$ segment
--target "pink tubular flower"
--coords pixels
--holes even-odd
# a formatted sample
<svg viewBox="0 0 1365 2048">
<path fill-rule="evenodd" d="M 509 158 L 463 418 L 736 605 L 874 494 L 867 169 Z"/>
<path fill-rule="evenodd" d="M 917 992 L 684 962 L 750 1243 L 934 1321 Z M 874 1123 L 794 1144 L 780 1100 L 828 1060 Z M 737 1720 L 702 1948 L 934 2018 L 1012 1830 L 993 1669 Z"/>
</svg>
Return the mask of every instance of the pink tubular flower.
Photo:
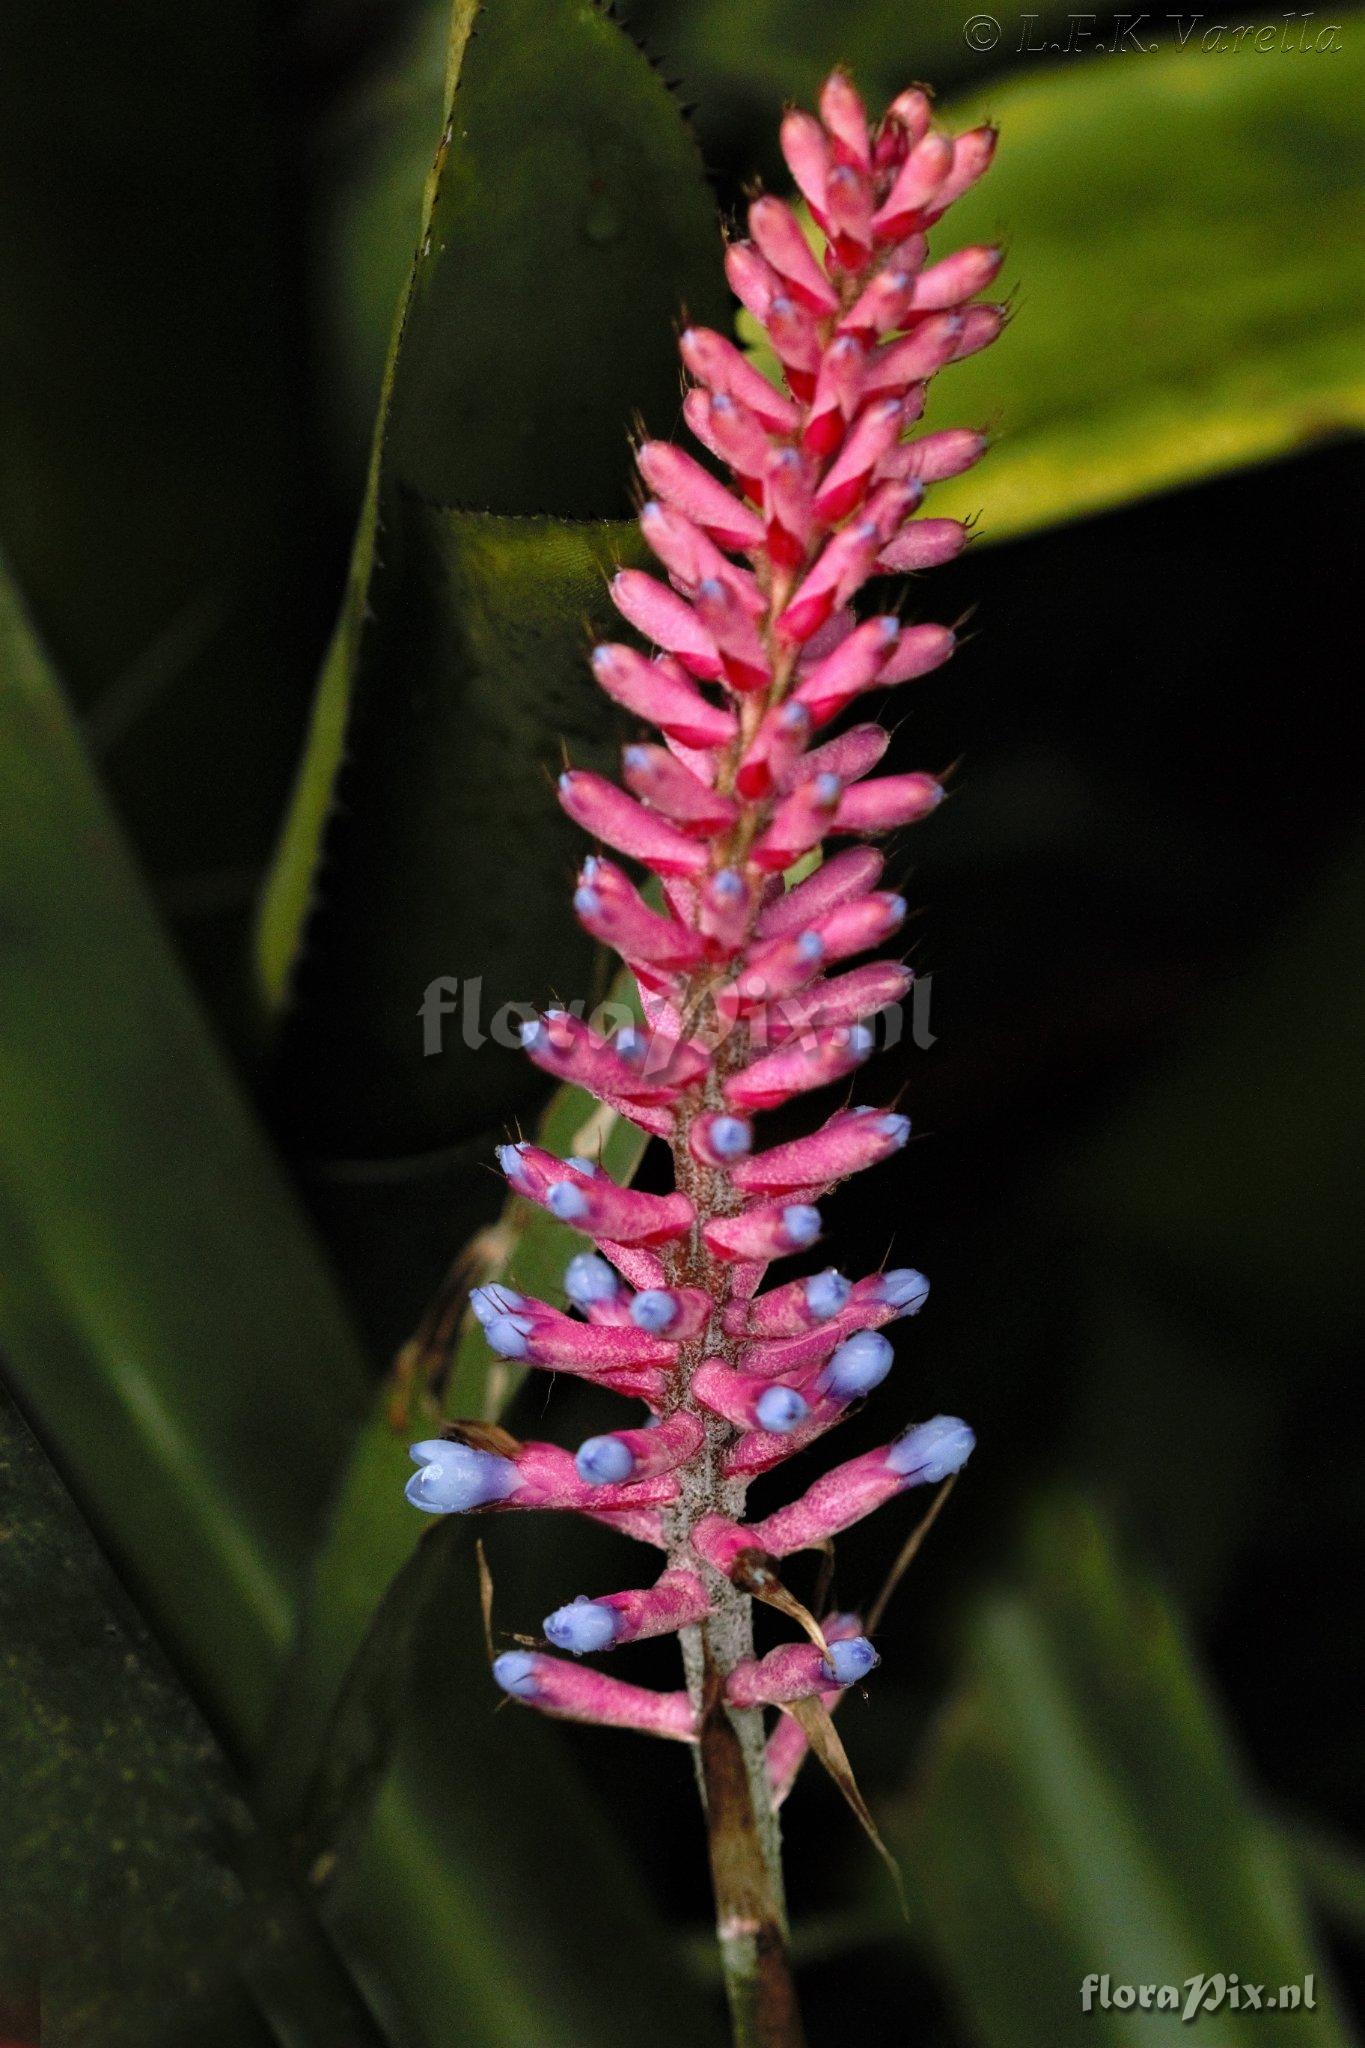
<svg viewBox="0 0 1365 2048">
<path fill-rule="evenodd" d="M 832 1697 L 878 1662 L 855 1617 L 831 1617 L 823 1637 L 752 1654 L 751 1573 L 832 1538 L 888 1500 L 960 1470 L 974 1444 L 965 1422 L 940 1416 L 825 1472 L 758 1522 L 744 1519 L 748 1481 L 799 1453 L 878 1387 L 896 1365 L 886 1328 L 919 1311 L 928 1283 L 909 1267 L 850 1281 L 832 1267 L 762 1288 L 768 1265 L 815 1245 L 828 1191 L 904 1146 L 909 1120 L 888 1107 L 835 1107 L 803 1135 L 763 1139 L 762 1116 L 852 1075 L 874 1048 L 868 1020 L 907 991 L 909 972 L 890 958 L 830 971 L 894 937 L 907 905 L 883 884 L 883 854 L 860 844 L 824 856 L 827 840 L 897 832 L 929 816 L 944 794 L 934 773 L 876 773 L 889 741 L 878 723 L 835 723 L 938 668 L 955 650 L 951 627 L 900 618 L 886 577 L 951 559 L 967 540 L 959 522 L 919 514 L 924 492 L 979 460 L 985 438 L 956 426 L 916 437 L 928 380 L 999 333 L 1003 309 L 973 301 L 999 274 L 1001 251 L 977 246 L 929 260 L 932 224 L 989 166 L 994 133 L 942 134 L 920 89 L 902 93 L 874 131 L 849 80 L 835 73 L 815 114 L 788 113 L 781 148 L 821 239 L 782 198 L 757 197 L 725 263 L 733 290 L 767 331 L 783 380 L 771 383 L 729 338 L 708 329 L 683 331 L 684 419 L 715 468 L 673 443 L 646 439 L 636 453 L 645 496 L 639 522 L 659 573 L 622 569 L 610 586 L 616 607 L 644 644 L 606 641 L 591 654 L 596 681 L 629 720 L 622 786 L 573 768 L 559 782 L 562 805 L 595 843 L 648 872 L 648 893 L 601 850 L 584 861 L 573 903 L 578 920 L 637 976 L 646 1024 L 605 1037 L 562 1010 L 529 1020 L 523 1038 L 530 1059 L 671 1146 L 673 1192 L 621 1188 L 594 1162 L 509 1143 L 498 1154 L 511 1189 L 596 1240 L 565 1272 L 566 1309 L 499 1286 L 477 1290 L 472 1307 L 499 1356 L 574 1375 L 647 1408 L 572 1452 L 470 1425 L 414 1446 L 409 1498 L 426 1513 L 555 1509 L 587 1515 L 665 1551 L 663 1571 L 647 1588 L 574 1599 L 545 1618 L 545 1638 L 566 1657 L 511 1650 L 495 1660 L 494 1676 L 511 1698 L 550 1714 L 705 1744 L 718 1715 L 742 1738 L 753 1799 L 770 1813 L 789 1788 L 806 1736 L 785 1717 L 763 1752 L 763 1711 Z M 673 1632 L 685 1638 L 688 1690 L 652 1694 L 570 1660 Z"/>
</svg>

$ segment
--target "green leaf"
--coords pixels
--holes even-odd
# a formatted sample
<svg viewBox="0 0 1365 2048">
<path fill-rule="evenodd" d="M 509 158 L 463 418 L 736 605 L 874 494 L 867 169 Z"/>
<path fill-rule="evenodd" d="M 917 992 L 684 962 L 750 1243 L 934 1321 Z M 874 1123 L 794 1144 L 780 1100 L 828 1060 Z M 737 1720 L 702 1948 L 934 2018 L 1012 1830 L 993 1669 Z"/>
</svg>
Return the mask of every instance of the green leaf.
<svg viewBox="0 0 1365 2048">
<path fill-rule="evenodd" d="M 440 1056 L 426 1056 L 418 1007 L 433 980 L 481 981 L 485 1033 L 504 1004 L 588 995 L 596 956 L 568 910 L 568 885 L 583 843 L 559 813 L 552 784 L 566 742 L 578 762 L 601 765 L 614 720 L 584 665 L 589 629 L 606 625 L 605 573 L 639 543 L 629 525 L 629 430 L 635 415 L 668 429 L 677 413 L 676 318 L 685 301 L 702 317 L 725 318 L 716 217 L 694 147 L 663 84 L 620 28 L 585 0 L 490 0 L 480 13 L 464 0 L 453 16 L 448 79 L 458 81 L 427 196 L 421 239 L 390 361 L 348 598 L 320 686 L 310 744 L 263 915 L 258 951 L 267 1004 L 283 1019 L 276 1095 L 292 1148 L 304 1156 L 326 1229 L 356 1277 L 382 1267 L 383 1289 L 358 1285 L 377 1341 L 398 1342 L 460 1239 L 488 1216 L 495 1186 L 472 1167 L 507 1119 L 541 1101 L 544 1088 L 510 1044 L 471 1046 L 452 1028 Z"/>
<path fill-rule="evenodd" d="M 273 1848 L 257 1830 L 206 1725 L 180 1688 L 7 1396 L 0 1389 L 0 1638 L 4 1646 L 4 1682 L 0 1689 L 0 1981 L 9 1989 L 25 1977 L 42 1980 L 45 2039 L 136 2045 L 191 2040 L 213 2048 L 324 2038 L 336 2048 L 374 2048 L 380 2037 Z"/>
<path fill-rule="evenodd" d="M 1165 2048 L 1190 2036 L 1178 2012 L 1082 2011 L 1081 1986 L 1089 1974 L 1108 1974 L 1113 1984 L 1183 1985 L 1197 1974 L 1223 1971 L 1274 1991 L 1313 1975 L 1319 2009 L 1274 2018 L 1223 2009 L 1200 2014 L 1198 2037 L 1231 2048 L 1266 2038 L 1336 2048 L 1347 2040 L 1275 1835 L 1244 1788 L 1237 1759 L 1171 1611 L 1155 1589 L 1118 1561 L 1107 1533 L 1088 1508 L 1066 1500 L 1041 1507 L 1029 1527 L 1019 1589 L 978 1598 L 966 1620 L 966 1677 L 942 1724 L 925 1783 L 896 1832 L 938 1950 L 982 2048 L 1066 2048 L 1066 2044 L 1147 2042 Z"/>
<path fill-rule="evenodd" d="M 90 9 L 79 0 L 22 0 L 6 13 L 0 108 L 0 534 L 101 758 L 120 817 L 207 985 L 245 998 L 244 943 L 252 896 L 278 823 L 304 721 L 317 620 L 307 604 L 318 520 L 292 344 L 300 329 L 273 114 L 279 11 L 258 0 L 221 8 L 210 0 L 124 0 L 117 9 Z"/>
<path fill-rule="evenodd" d="M 1182 52 L 1172 47 L 1015 77 L 945 111 L 954 128 L 988 117 L 1000 124 L 1001 146 L 989 176 L 953 210 L 942 246 L 1005 239 L 1010 251 L 1004 279 L 1018 286 L 1017 316 L 998 343 L 936 384 L 927 422 L 996 423 L 1002 440 L 980 471 L 933 491 L 932 513 L 962 517 L 985 507 L 984 531 L 995 539 L 1084 515 L 1365 425 L 1365 382 L 1359 336 L 1365 323 L 1365 157 L 1357 111 L 1365 88 L 1365 37 L 1338 29 L 1339 49 L 1314 52 L 1204 49 L 1209 17 Z"/>
<path fill-rule="evenodd" d="M 359 1413 L 364 1370 L 308 1229 L 184 986 L 83 755 L 67 711 L 0 565 L 0 1267 L 0 1341 L 14 1385 L 59 1456 L 75 1492 L 217 1724 L 248 1751 L 260 1738 L 333 1475 Z"/>
</svg>

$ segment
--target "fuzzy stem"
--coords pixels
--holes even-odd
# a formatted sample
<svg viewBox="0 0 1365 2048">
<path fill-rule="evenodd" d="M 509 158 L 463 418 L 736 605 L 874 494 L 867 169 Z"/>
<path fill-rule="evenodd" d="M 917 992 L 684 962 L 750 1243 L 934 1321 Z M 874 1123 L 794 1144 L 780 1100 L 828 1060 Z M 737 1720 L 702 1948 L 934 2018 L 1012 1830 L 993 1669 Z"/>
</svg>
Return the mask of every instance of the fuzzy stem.
<svg viewBox="0 0 1365 2048">
<path fill-rule="evenodd" d="M 707 1830 L 720 1956 L 736 2048 L 803 2048 L 804 2038 L 791 1967 L 780 1849 L 780 1820 L 770 1792 L 762 1712 L 729 1708 L 722 1697 L 725 1678 L 753 1650 L 752 1598 L 698 1558 L 689 1541 L 696 1523 L 713 1511 L 737 1518 L 743 1513 L 745 1483 L 723 1477 L 722 1456 L 736 1434 L 731 1426 L 694 1400 L 691 1379 L 702 1359 L 736 1353 L 721 1321 L 730 1291 L 729 1267 L 711 1256 L 701 1239 L 701 1225 L 742 1205 L 725 1176 L 698 1163 L 687 1144 L 691 1123 L 703 1111 L 722 1107 L 724 1080 L 744 1063 L 747 1047 L 742 1029 L 720 1039 L 704 1096 L 683 1110 L 673 1144 L 676 1183 L 696 1205 L 698 1221 L 690 1237 L 665 1260 L 672 1285 L 705 1288 L 713 1303 L 711 1322 L 680 1358 L 675 1406 L 699 1415 L 706 1429 L 702 1447 L 680 1474 L 681 1499 L 667 1517 L 671 1562 L 701 1572 L 712 1600 L 708 1618 L 681 1637 L 687 1684 L 699 1717 L 698 1778 Z M 693 1001 L 705 1011 L 707 992 L 699 987 Z"/>
</svg>

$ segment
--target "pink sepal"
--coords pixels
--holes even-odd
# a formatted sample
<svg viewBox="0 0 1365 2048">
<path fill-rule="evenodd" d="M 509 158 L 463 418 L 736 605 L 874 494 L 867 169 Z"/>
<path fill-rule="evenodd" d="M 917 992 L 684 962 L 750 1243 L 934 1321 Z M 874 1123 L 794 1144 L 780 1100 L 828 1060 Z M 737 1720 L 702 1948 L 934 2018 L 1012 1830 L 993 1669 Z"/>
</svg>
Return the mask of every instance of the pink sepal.
<svg viewBox="0 0 1365 2048">
<path fill-rule="evenodd" d="M 757 1427 L 755 1403 L 778 1384 L 774 1379 L 746 1373 L 731 1367 L 721 1358 L 711 1358 L 697 1367 L 692 1378 L 692 1392 L 709 1410 L 742 1429 L 753 1432 Z M 790 1437 L 773 1435 L 773 1442 L 790 1444 L 796 1440 L 794 1431 Z"/>
<path fill-rule="evenodd" d="M 790 1222 L 791 1204 L 754 1205 L 734 1217 L 714 1219 L 702 1225 L 703 1240 L 716 1256 L 727 1261 L 764 1261 L 805 1249 L 816 1240 L 814 1234 L 793 1234 Z"/>
<path fill-rule="evenodd" d="M 754 413 L 738 399 L 722 394 L 714 394 L 700 387 L 693 387 L 686 393 L 683 404 L 684 418 L 697 439 L 748 484 L 756 484 L 762 476 L 770 451 L 770 443 L 763 425 Z"/>
<path fill-rule="evenodd" d="M 791 1791 L 809 1746 L 805 1732 L 798 1720 L 787 1714 L 782 1714 L 768 1739 L 765 1751 L 769 1781 L 774 1806 L 780 1808 Z M 861 1618 L 855 1614 L 838 1614 L 823 1618 L 821 1626 L 826 1640 L 831 1643 L 856 1637 L 864 1633 Z M 843 1688 L 831 1684 L 822 1688 L 817 1695 L 828 1708 L 842 1697 Z"/>
<path fill-rule="evenodd" d="M 984 125 L 954 138 L 952 165 L 934 197 L 930 220 L 937 220 L 949 206 L 979 180 L 991 163 L 997 142 L 997 132 L 993 126 Z"/>
<path fill-rule="evenodd" d="M 899 394 L 877 399 L 864 406 L 850 430 L 838 456 L 822 480 L 813 498 L 814 509 L 818 518 L 833 524 L 849 515 L 863 499 L 879 461 L 899 438 L 903 417 Z"/>
<path fill-rule="evenodd" d="M 720 1014 L 730 1020 L 751 1013 L 776 999 L 806 987 L 820 971 L 823 963 L 823 945 L 809 929 L 758 943 L 749 953 L 736 980 L 720 990 L 715 998 Z M 815 936 L 817 951 L 807 943 Z"/>
<path fill-rule="evenodd" d="M 954 253 L 923 270 L 917 279 L 912 303 L 915 311 L 945 310 L 959 305 L 987 287 L 998 274 L 1003 258 L 1003 250 L 998 247 L 970 246 Z"/>
<path fill-rule="evenodd" d="M 679 348 L 684 364 L 697 381 L 710 387 L 713 393 L 727 395 L 747 407 L 770 433 L 791 434 L 799 424 L 799 413 L 790 400 L 783 398 L 733 343 L 712 329 L 690 328 L 680 336 Z"/>
<path fill-rule="evenodd" d="M 558 784 L 561 806 L 583 829 L 605 843 L 661 873 L 680 875 L 701 873 L 707 865 L 707 851 L 605 779 L 587 770 L 562 773 Z"/>
<path fill-rule="evenodd" d="M 926 773 L 885 776 L 844 790 L 830 828 L 832 832 L 860 835 L 890 831 L 920 821 L 934 810 L 942 800 L 944 792 L 940 784 Z"/>
<path fill-rule="evenodd" d="M 812 923 L 824 913 L 853 900 L 875 887 L 884 870 L 884 858 L 875 848 L 850 848 L 825 861 L 814 873 L 792 889 L 774 899 L 761 913 L 757 928 L 762 937 L 774 937 Z"/>
<path fill-rule="evenodd" d="M 898 618 L 885 614 L 871 618 L 856 627 L 834 651 L 804 673 L 795 690 L 795 700 L 806 707 L 816 727 L 827 723 L 859 695 L 875 686 L 901 632 Z"/>
<path fill-rule="evenodd" d="M 718 681 L 724 672 L 717 648 L 690 604 L 675 591 L 639 570 L 622 570 L 613 578 L 610 588 L 612 600 L 621 614 L 647 638 L 674 656 L 694 675 L 704 681 Z"/>
<path fill-rule="evenodd" d="M 751 237 L 766 260 L 783 278 L 791 295 L 811 312 L 823 317 L 837 310 L 840 300 L 816 261 L 793 210 L 782 201 L 766 195 L 750 205 L 748 219 Z"/>
<path fill-rule="evenodd" d="M 738 1162 L 731 1174 L 732 1183 L 747 1193 L 773 1195 L 812 1187 L 829 1186 L 894 1154 L 904 1142 L 904 1120 L 877 1109 L 857 1108 L 838 1112 L 816 1131 Z"/>
<path fill-rule="evenodd" d="M 610 1511 L 667 1505 L 677 1498 L 678 1484 L 669 1472 L 616 1485 L 590 1485 L 579 1476 L 572 1453 L 560 1446 L 537 1441 L 524 1444 L 514 1460 L 523 1483 L 504 1506 L 523 1508 Z"/>
<path fill-rule="evenodd" d="M 698 1417 L 686 1411 L 679 1411 L 651 1428 L 627 1428 L 606 1433 L 611 1441 L 623 1445 L 633 1460 L 631 1478 L 624 1485 L 632 1490 L 659 1480 L 672 1473 L 695 1454 L 703 1439 L 704 1427 Z M 593 1496 L 620 1490 L 614 1487 L 594 1485 L 590 1490 Z"/>
<path fill-rule="evenodd" d="M 710 1597 L 696 1573 L 683 1568 L 671 1568 L 664 1571 L 654 1585 L 600 1596 L 599 1604 L 610 1607 L 619 1618 L 616 1644 L 669 1634 L 701 1622 L 710 1613 Z"/>
<path fill-rule="evenodd" d="M 777 805 L 766 828 L 751 848 L 750 859 L 757 868 L 768 873 L 781 873 L 825 838 L 841 805 L 844 793 L 838 778 L 818 778 L 801 783 Z"/>
<path fill-rule="evenodd" d="M 766 603 L 751 572 L 739 568 L 717 547 L 704 530 L 681 512 L 653 497 L 641 507 L 640 522 L 642 534 L 680 592 L 692 600 L 701 581 L 711 576 L 726 582 L 750 616 L 761 616 Z"/>
<path fill-rule="evenodd" d="M 594 1507 L 582 1510 L 584 1517 L 599 1523 L 621 1535 L 661 1550 L 667 1549 L 668 1543 L 661 1516 L 656 1510 L 640 1509 L 604 1511 Z"/>
<path fill-rule="evenodd" d="M 905 899 L 889 892 L 869 892 L 832 910 L 816 920 L 815 926 L 824 942 L 827 962 L 833 963 L 880 945 L 898 929 L 906 914 Z"/>
<path fill-rule="evenodd" d="M 872 1049 L 870 1036 L 856 1027 L 840 1024 L 811 1030 L 804 1043 L 785 1046 L 750 1063 L 725 1084 L 726 1101 L 742 1111 L 775 1108 L 797 1095 L 839 1080 L 859 1067 Z M 799 999 L 791 999 L 778 1010 L 784 1021 L 801 1007 Z M 818 988 L 807 1001 L 810 1010 L 819 1011 L 825 992 Z M 796 1029 L 806 1027 L 804 1017 Z"/>
<path fill-rule="evenodd" d="M 844 783 L 859 780 L 873 769 L 884 756 L 890 743 L 890 735 L 881 727 L 871 722 L 851 728 L 799 759 L 783 780 L 783 787 L 824 774 L 834 774 Z"/>
<path fill-rule="evenodd" d="M 609 1324 L 578 1321 L 547 1304 L 509 1291 L 504 1315 L 527 1346 L 525 1352 L 506 1352 L 520 1362 L 566 1370 L 584 1377 L 631 1367 L 655 1367 L 669 1371 L 677 1361 L 676 1340 L 650 1336 L 628 1321 Z"/>
<path fill-rule="evenodd" d="M 906 387 L 931 377 L 951 359 L 964 331 L 964 319 L 960 313 L 947 312 L 928 316 L 912 332 L 873 351 L 868 360 L 865 373 L 865 393 L 869 397 L 885 393 L 896 395 L 903 393 Z"/>
<path fill-rule="evenodd" d="M 647 441 L 638 450 L 637 463 L 650 489 L 705 531 L 721 548 L 751 549 L 762 545 L 762 525 L 756 515 L 688 454 L 670 442 Z"/>
<path fill-rule="evenodd" d="M 883 547 L 877 561 L 878 570 L 905 573 L 934 567 L 951 560 L 961 553 L 967 544 L 968 532 L 964 524 L 955 520 L 921 518 L 913 521 Z"/>
<path fill-rule="evenodd" d="M 782 292 L 782 282 L 778 274 L 750 241 L 740 240 L 727 244 L 724 259 L 725 274 L 735 296 L 760 323 L 766 324 L 773 299 Z"/>
<path fill-rule="evenodd" d="M 940 666 L 950 658 L 956 648 L 956 635 L 951 628 L 934 624 L 924 624 L 905 629 L 887 659 L 879 680 L 888 686 L 919 678 Z"/>
<path fill-rule="evenodd" d="M 683 971 L 701 964 L 707 951 L 696 933 L 676 918 L 662 916 L 649 907 L 623 872 L 607 859 L 596 857 L 586 862 L 579 876 L 579 888 L 574 900 L 576 913 L 586 929 L 619 952 L 632 965 L 640 963 L 672 971 Z"/>
<path fill-rule="evenodd" d="M 837 160 L 865 171 L 872 167 L 871 141 L 866 111 L 862 99 L 845 73 L 836 68 L 826 79 L 819 98 L 820 117 L 831 136 Z"/>
<path fill-rule="evenodd" d="M 798 644 L 808 639 L 825 623 L 836 608 L 846 603 L 870 573 L 879 545 L 876 528 L 870 519 L 863 519 L 841 529 L 826 544 L 815 563 L 776 622 L 775 630 L 787 643 Z"/>
<path fill-rule="evenodd" d="M 725 745 L 734 735 L 737 726 L 732 712 L 705 699 L 679 663 L 666 656 L 652 662 L 635 649 L 616 643 L 605 643 L 594 649 L 592 659 L 595 678 L 605 694 L 639 717 L 657 725 L 665 734 L 695 748 L 712 748 Z"/>
<path fill-rule="evenodd" d="M 867 1516 L 906 1488 L 910 1481 L 887 1465 L 888 1447 L 883 1447 L 846 1462 L 818 1478 L 797 1501 L 748 1527 L 748 1541 L 753 1547 L 778 1558 L 820 1545 Z"/>
<path fill-rule="evenodd" d="M 812 1641 L 780 1645 L 760 1659 L 747 1659 L 734 1666 L 726 1685 L 726 1695 L 731 1704 L 740 1708 L 759 1708 L 807 1698 L 819 1694 L 829 1686 L 830 1680 L 822 1651 Z"/>
<path fill-rule="evenodd" d="M 695 1715 L 686 1691 L 656 1692 L 609 1676 L 585 1665 L 540 1653 L 525 1653 L 525 1687 L 507 1688 L 518 1702 L 552 1716 L 597 1725 L 615 1727 L 689 1743 L 696 1742 Z"/>
<path fill-rule="evenodd" d="M 792 110 L 784 116 L 779 132 L 780 146 L 794 181 L 818 218 L 824 215 L 825 208 L 825 184 L 832 161 L 827 137 L 820 122 L 804 111 Z"/>
<path fill-rule="evenodd" d="M 910 970 L 897 962 L 876 961 L 831 980 L 817 982 L 810 990 L 777 1001 L 761 1020 L 761 1031 L 771 1046 L 788 1047 L 792 1040 L 855 1025 L 904 998 L 914 980 Z M 752 1030 L 755 1040 L 760 1036 L 760 1024 Z"/>
<path fill-rule="evenodd" d="M 922 224 L 923 217 L 936 199 L 952 167 L 955 148 L 949 139 L 931 130 L 909 152 L 898 172 L 884 202 L 873 218 L 873 232 L 880 242 L 895 242 Z"/>
<path fill-rule="evenodd" d="M 623 778 L 632 793 L 669 818 L 690 836 L 710 839 L 731 827 L 738 812 L 733 800 L 710 788 L 664 748 L 635 742 L 623 750 Z"/>
</svg>

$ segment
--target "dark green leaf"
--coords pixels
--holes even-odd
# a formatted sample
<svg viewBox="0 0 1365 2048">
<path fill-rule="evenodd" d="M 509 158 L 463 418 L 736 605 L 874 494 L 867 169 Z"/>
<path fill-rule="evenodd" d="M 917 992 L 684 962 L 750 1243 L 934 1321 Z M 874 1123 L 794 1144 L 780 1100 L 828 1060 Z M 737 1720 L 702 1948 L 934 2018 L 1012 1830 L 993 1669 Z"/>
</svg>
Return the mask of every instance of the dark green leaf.
<svg viewBox="0 0 1365 2048">
<path fill-rule="evenodd" d="M 679 401 L 673 331 L 680 306 L 724 319 L 716 219 L 692 143 L 662 82 L 614 22 L 581 0 L 493 0 L 455 8 L 448 79 L 459 78 L 428 192 L 422 236 L 391 358 L 348 600 L 320 688 L 313 736 L 266 906 L 259 948 L 268 1003 L 285 1013 L 277 1097 L 293 1146 L 305 1157 L 331 1237 L 375 1272 L 367 1240 L 379 1247 L 386 1291 L 363 1288 L 371 1328 L 384 1345 L 398 1342 L 459 1241 L 490 1212 L 496 1190 L 469 1167 L 508 1118 L 543 1098 L 535 1076 L 509 1046 L 469 1047 L 454 1027 L 440 1056 L 424 1057 L 419 1005 L 434 979 L 481 980 L 485 1032 L 504 1004 L 590 994 L 594 952 L 569 914 L 566 891 L 583 843 L 559 816 L 552 785 L 565 742 L 581 762 L 599 761 L 612 721 L 583 664 L 590 624 L 606 622 L 604 574 L 637 539 L 626 524 L 631 419 L 671 429 Z"/>
<path fill-rule="evenodd" d="M 191 2039 L 207 2048 L 250 2048 L 280 2039 L 326 2041 L 334 2048 L 370 2048 L 380 2038 L 273 1849 L 257 1832 L 204 1722 L 186 1699 L 14 1408 L 0 1389 L 0 1622 L 4 1677 L 0 1692 L 0 1982 L 8 1989 L 27 1978 L 42 1983 L 45 2040 L 110 2048 L 167 2048 Z"/>
<path fill-rule="evenodd" d="M 1190 2035 L 1176 2012 L 1083 2011 L 1080 1988 L 1089 1974 L 1108 1974 L 1113 1984 L 1176 1984 L 1218 1970 L 1272 1990 L 1314 1977 L 1318 2009 L 1274 2018 L 1224 2009 L 1201 2015 L 1197 2035 L 1232 2047 L 1266 2038 L 1335 2048 L 1346 2039 L 1284 1858 L 1246 1789 L 1229 1741 L 1169 1608 L 1153 1588 L 1117 1562 L 1109 1537 L 1087 1508 L 1053 1501 L 1030 1524 L 1019 1591 L 981 1597 L 968 1615 L 966 1680 L 945 1716 L 923 1789 L 893 1832 L 975 2039 L 994 2048 L 1062 2048 L 1069 2043 L 1177 2043 Z"/>
<path fill-rule="evenodd" d="M 316 618 L 306 594 L 317 509 L 309 507 L 305 420 L 290 352 L 299 326 L 288 266 L 290 233 L 280 198 L 288 179 L 271 126 L 277 10 L 258 0 L 221 8 L 211 0 L 130 0 L 94 11 L 79 0 L 19 0 L 4 13 L 0 79 L 0 534 L 106 767 L 117 810 L 208 983 L 245 998 L 243 937 L 254 886 L 276 828 L 303 724 Z"/>
<path fill-rule="evenodd" d="M 249 1749 L 261 1733 L 329 1488 L 360 1409 L 362 1366 L 308 1230 L 177 973 L 9 583 L 0 575 L 0 1264 L 0 1335 L 11 1375 L 91 1518 L 136 1588 L 157 1631 L 189 1671 L 216 1723 Z"/>
</svg>

